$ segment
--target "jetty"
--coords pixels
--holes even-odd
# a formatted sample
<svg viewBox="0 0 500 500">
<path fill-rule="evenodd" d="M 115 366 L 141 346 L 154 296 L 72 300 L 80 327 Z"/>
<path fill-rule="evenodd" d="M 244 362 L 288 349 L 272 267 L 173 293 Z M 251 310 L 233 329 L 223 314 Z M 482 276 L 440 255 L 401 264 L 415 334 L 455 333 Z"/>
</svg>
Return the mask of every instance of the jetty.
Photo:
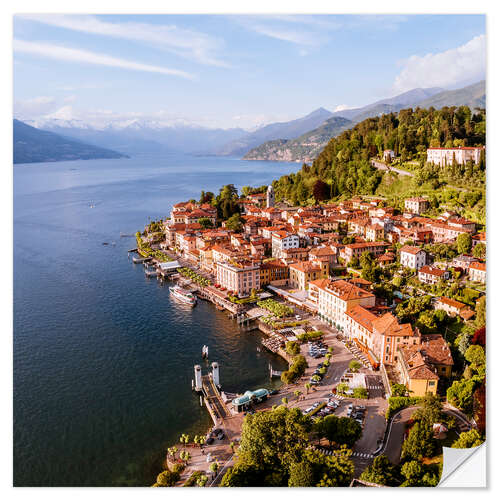
<svg viewBox="0 0 500 500">
<path fill-rule="evenodd" d="M 217 362 L 212 362 L 212 372 L 203 376 L 201 370 L 201 365 L 195 365 L 194 370 L 195 374 L 195 378 L 193 382 L 193 389 L 202 396 L 205 405 L 215 425 L 220 425 L 223 421 L 232 417 L 231 411 L 227 406 L 221 395 L 221 388 L 219 380 L 219 366 Z"/>
<path fill-rule="evenodd" d="M 141 257 L 133 257 L 133 259 L 132 259 L 134 264 L 141 264 L 145 262 L 149 262 L 152 261 L 152 257 L 147 257 L 143 258 Z"/>
</svg>

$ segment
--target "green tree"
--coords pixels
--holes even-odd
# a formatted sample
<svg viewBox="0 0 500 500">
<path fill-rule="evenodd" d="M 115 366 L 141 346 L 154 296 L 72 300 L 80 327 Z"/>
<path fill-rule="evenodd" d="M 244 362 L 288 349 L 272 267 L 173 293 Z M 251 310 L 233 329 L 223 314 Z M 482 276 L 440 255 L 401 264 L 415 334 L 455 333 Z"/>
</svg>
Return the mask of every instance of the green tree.
<svg viewBox="0 0 500 500">
<path fill-rule="evenodd" d="M 288 405 L 288 398 L 284 397 L 283 397 L 281 401 L 282 401 L 283 405 L 286 406 Z"/>
<path fill-rule="evenodd" d="M 430 425 L 424 421 L 417 421 L 411 429 L 407 439 L 403 443 L 401 455 L 402 460 L 411 460 L 420 459 L 433 456 L 435 449 L 435 441 L 433 437 L 432 425 Z"/>
<path fill-rule="evenodd" d="M 479 259 L 484 259 L 486 256 L 486 245 L 483 243 L 479 243 L 474 246 L 473 251 L 473 256 Z"/>
<path fill-rule="evenodd" d="M 447 400 L 454 406 L 462 410 L 469 415 L 472 415 L 473 405 L 473 394 L 476 383 L 472 378 L 471 380 L 463 379 L 459 381 L 457 379 L 447 390 Z"/>
<path fill-rule="evenodd" d="M 225 226 L 229 229 L 236 232 L 240 232 L 242 229 L 242 224 L 241 217 L 239 213 L 235 213 L 226 220 Z"/>
<path fill-rule="evenodd" d="M 180 474 L 178 473 L 173 472 L 169 470 L 166 470 L 162 472 L 157 476 L 156 485 L 160 487 L 169 487 L 174 486 L 176 482 L 180 479 Z"/>
<path fill-rule="evenodd" d="M 202 229 L 207 229 L 215 227 L 212 221 L 212 220 L 206 217 L 205 217 L 198 219 L 198 223 L 201 225 Z"/>
<path fill-rule="evenodd" d="M 349 367 L 350 371 L 354 372 L 354 373 L 359 371 L 359 370 L 362 366 L 362 365 L 359 361 L 355 360 L 353 360 L 349 363 Z"/>
<path fill-rule="evenodd" d="M 472 246 L 472 239 L 470 234 L 468 233 L 461 233 L 457 238 L 456 242 L 457 244 L 457 250 L 459 254 L 469 254 L 470 251 Z"/>
<path fill-rule="evenodd" d="M 298 390 L 296 390 L 295 389 L 294 394 L 296 397 L 297 401 L 299 400 L 301 395 L 302 395 L 302 391 Z"/>
<path fill-rule="evenodd" d="M 405 479 L 402 485 L 406 487 L 417 486 L 420 484 L 421 479 L 423 475 L 423 469 L 422 465 L 416 460 L 410 460 L 402 465 L 401 472 Z"/>
<path fill-rule="evenodd" d="M 475 324 L 477 328 L 480 328 L 486 325 L 486 296 L 482 296 L 479 300 L 476 307 L 476 317 Z"/>
<path fill-rule="evenodd" d="M 467 350 L 465 354 L 465 359 L 470 363 L 472 368 L 477 371 L 480 367 L 484 366 L 486 360 L 484 350 L 481 346 L 477 345 L 471 345 Z"/>
<path fill-rule="evenodd" d="M 308 435 L 311 429 L 311 421 L 309 417 L 303 415 L 299 409 L 280 406 L 275 411 L 260 412 L 247 416 L 243 422 L 241 442 L 239 450 L 239 457 L 247 464 L 262 467 L 267 470 L 280 470 L 283 466 L 287 470 L 291 463 L 301 461 L 302 454 L 309 444 Z"/>
<path fill-rule="evenodd" d="M 470 448 L 478 446 L 484 441 L 479 433 L 476 429 L 472 429 L 466 432 L 462 432 L 459 436 L 456 441 L 453 441 L 452 448 Z"/>
<path fill-rule="evenodd" d="M 306 394 L 308 394 L 310 389 L 311 389 L 312 385 L 311 383 L 306 383 L 304 386 L 304 387 L 306 390 Z"/>
<path fill-rule="evenodd" d="M 169 455 L 171 455 L 174 460 L 175 460 L 177 452 L 178 452 L 178 448 L 175 446 L 171 447 L 169 447 L 167 451 Z"/>
<path fill-rule="evenodd" d="M 293 356 L 294 356 L 300 353 L 300 346 L 298 342 L 294 341 L 290 341 L 286 343 L 286 349 L 287 353 Z"/>
<path fill-rule="evenodd" d="M 394 383 L 391 386 L 392 395 L 395 396 L 405 396 L 408 391 L 407 387 L 404 384 Z"/>
<path fill-rule="evenodd" d="M 360 477 L 361 480 L 377 484 L 388 486 L 398 486 L 401 482 L 401 475 L 398 467 L 390 462 L 388 458 L 384 455 L 377 456 L 371 465 L 364 470 Z"/>
<path fill-rule="evenodd" d="M 308 462 L 300 462 L 291 464 L 290 469 L 290 474 L 288 482 L 288 487 L 310 487 L 315 485 L 314 474 L 314 469 L 312 464 Z"/>
<path fill-rule="evenodd" d="M 229 468 L 222 479 L 221 484 L 222 487 L 254 487 L 258 485 L 264 485 L 264 472 L 262 468 L 257 465 L 239 461 L 233 467 Z"/>
<path fill-rule="evenodd" d="M 205 475 L 201 475 L 197 480 L 197 485 L 200 487 L 204 487 L 208 481 L 208 477 Z"/>
<path fill-rule="evenodd" d="M 184 447 L 184 449 L 189 442 L 190 438 L 190 436 L 184 433 L 183 433 L 180 438 L 179 440 L 183 445 Z"/>
<path fill-rule="evenodd" d="M 341 382 L 343 383 L 339 383 L 336 388 L 338 393 L 344 393 L 349 389 L 349 385 L 347 383 Z"/>
</svg>

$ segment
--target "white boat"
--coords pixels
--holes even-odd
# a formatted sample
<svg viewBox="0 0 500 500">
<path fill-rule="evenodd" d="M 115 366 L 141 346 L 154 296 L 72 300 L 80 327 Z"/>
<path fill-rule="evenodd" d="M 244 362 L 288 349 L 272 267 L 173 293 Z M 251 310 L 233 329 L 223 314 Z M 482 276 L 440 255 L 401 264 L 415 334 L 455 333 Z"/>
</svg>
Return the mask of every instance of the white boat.
<svg viewBox="0 0 500 500">
<path fill-rule="evenodd" d="M 173 296 L 182 302 L 193 306 L 196 304 L 197 300 L 196 296 L 195 296 L 190 292 L 177 285 L 169 288 L 171 295 Z"/>
<path fill-rule="evenodd" d="M 204 345 L 202 349 L 202 358 L 208 358 L 208 346 L 206 345 Z"/>
</svg>

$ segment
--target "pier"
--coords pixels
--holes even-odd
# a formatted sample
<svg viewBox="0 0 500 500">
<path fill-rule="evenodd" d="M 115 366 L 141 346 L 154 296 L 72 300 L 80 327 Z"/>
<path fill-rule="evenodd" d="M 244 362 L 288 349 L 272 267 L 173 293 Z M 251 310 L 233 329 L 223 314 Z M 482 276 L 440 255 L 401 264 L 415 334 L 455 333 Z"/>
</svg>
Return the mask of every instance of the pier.
<svg viewBox="0 0 500 500">
<path fill-rule="evenodd" d="M 196 364 L 194 368 L 195 374 L 195 379 L 193 382 L 193 389 L 202 395 L 206 407 L 215 425 L 221 425 L 224 421 L 233 417 L 231 411 L 227 406 L 221 395 L 221 387 L 219 381 L 219 367 L 217 362 L 212 362 L 212 372 L 203 376 L 201 373 L 201 366 Z"/>
<path fill-rule="evenodd" d="M 138 257 L 133 257 L 133 259 L 132 259 L 134 264 L 141 264 L 147 262 L 149 262 L 153 260 L 152 257 L 144 257 L 146 258 Z"/>
</svg>

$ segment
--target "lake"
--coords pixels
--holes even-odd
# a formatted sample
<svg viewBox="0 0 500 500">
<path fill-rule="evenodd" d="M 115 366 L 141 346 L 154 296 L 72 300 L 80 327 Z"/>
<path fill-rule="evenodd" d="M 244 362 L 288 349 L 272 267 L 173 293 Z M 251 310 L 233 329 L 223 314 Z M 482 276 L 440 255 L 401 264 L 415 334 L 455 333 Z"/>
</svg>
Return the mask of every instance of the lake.
<svg viewBox="0 0 500 500">
<path fill-rule="evenodd" d="M 201 363 L 201 347 L 208 344 L 211 361 L 219 361 L 222 389 L 232 392 L 272 386 L 268 374 L 269 361 L 277 370 L 286 367 L 283 361 L 270 353 L 256 351 L 261 339 L 259 332 L 244 332 L 222 312 L 202 300 L 191 310 L 169 298 L 168 284 L 145 278 L 142 266 L 133 266 L 126 250 L 135 246 L 135 240 L 119 234 L 133 234 L 150 220 L 167 216 L 173 203 L 192 198 L 198 199 L 201 190 L 217 192 L 223 184 L 260 186 L 301 167 L 297 163 L 250 162 L 229 158 L 170 155 L 145 155 L 127 159 L 81 161 L 14 165 L 14 485 L 19 486 L 61 486 L 152 485 L 155 471 L 167 445 L 176 444 L 181 433 L 204 433 L 211 424 L 208 413 L 191 390 L 194 364 Z M 202 363 L 204 374 L 210 367 Z"/>
</svg>

